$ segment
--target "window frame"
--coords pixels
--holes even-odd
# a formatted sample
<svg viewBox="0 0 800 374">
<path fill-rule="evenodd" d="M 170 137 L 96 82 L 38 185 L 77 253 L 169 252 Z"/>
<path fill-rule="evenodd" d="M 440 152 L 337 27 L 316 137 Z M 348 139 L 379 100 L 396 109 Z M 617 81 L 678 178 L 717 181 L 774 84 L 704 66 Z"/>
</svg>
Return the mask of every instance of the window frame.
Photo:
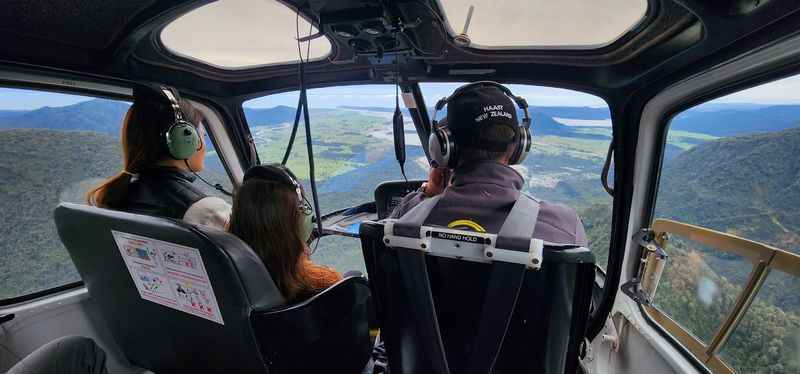
<svg viewBox="0 0 800 374">
<path fill-rule="evenodd" d="M 643 311 L 686 347 L 695 357 L 709 367 L 714 373 L 734 373 L 735 369 L 730 366 L 720 357 L 719 353 L 741 321 L 760 291 L 772 269 L 800 278 L 800 256 L 785 250 L 722 232 L 676 221 L 657 218 L 653 223 L 652 227 L 656 240 L 662 248 L 667 248 L 667 234 L 676 234 L 714 249 L 739 256 L 749 261 L 753 267 L 742 290 L 738 294 L 735 304 L 716 328 L 716 332 L 708 344 L 701 341 L 690 331 L 654 305 L 642 305 Z"/>
<path fill-rule="evenodd" d="M 40 74 L 14 71 L 0 70 L 0 88 L 7 88 L 63 94 L 133 102 L 133 92 L 132 88 L 112 83 L 99 82 L 86 80 L 69 76 L 58 77 L 53 75 Z M 209 104 L 189 96 L 184 97 L 194 104 L 201 104 L 200 110 L 206 115 L 213 114 L 215 118 L 206 118 L 205 122 L 207 133 L 213 144 L 231 182 L 234 186 L 241 180 L 242 168 L 232 144 L 228 130 L 223 121 L 223 117 Z M 9 298 L 0 299 L 0 308 L 9 307 L 84 287 L 84 281 L 80 280 Z M 236 165 L 238 169 L 234 169 L 229 165 Z M 235 164 L 229 161 L 236 160 Z"/>
</svg>

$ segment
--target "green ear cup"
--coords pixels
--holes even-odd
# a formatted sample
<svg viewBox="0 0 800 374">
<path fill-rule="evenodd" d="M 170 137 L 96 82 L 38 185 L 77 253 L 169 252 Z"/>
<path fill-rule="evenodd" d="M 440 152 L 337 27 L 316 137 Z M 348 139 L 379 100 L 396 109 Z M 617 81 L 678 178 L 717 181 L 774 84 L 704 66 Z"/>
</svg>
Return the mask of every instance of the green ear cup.
<svg viewBox="0 0 800 374">
<path fill-rule="evenodd" d="M 313 214 L 306 214 L 301 211 L 298 224 L 299 228 L 299 234 L 302 241 L 307 242 L 311 235 L 313 231 L 314 226 L 313 219 Z"/>
<path fill-rule="evenodd" d="M 166 143 L 168 151 L 173 158 L 179 160 L 185 160 L 191 157 L 200 147 L 200 139 L 196 128 L 188 122 L 180 121 L 170 127 L 166 134 Z"/>
</svg>

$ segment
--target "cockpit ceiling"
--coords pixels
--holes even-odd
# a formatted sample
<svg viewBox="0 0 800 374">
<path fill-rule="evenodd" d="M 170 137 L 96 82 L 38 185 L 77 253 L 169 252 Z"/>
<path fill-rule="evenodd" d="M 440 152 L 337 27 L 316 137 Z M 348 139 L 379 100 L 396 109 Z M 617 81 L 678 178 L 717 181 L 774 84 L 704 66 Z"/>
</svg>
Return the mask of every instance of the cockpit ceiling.
<svg viewBox="0 0 800 374">
<path fill-rule="evenodd" d="M 160 35 L 161 43 L 173 54 L 220 68 L 227 69 L 240 69 L 279 64 L 285 64 L 298 61 L 298 48 L 302 51 L 304 60 L 308 51 L 309 43 L 301 43 L 299 47 L 296 38 L 298 30 L 301 37 L 317 33 L 317 29 L 312 26 L 302 16 L 298 19 L 295 11 L 275 0 L 222 0 L 205 5 L 179 17 L 164 28 Z M 309 60 L 317 60 L 327 57 L 331 52 L 331 43 L 325 36 L 312 40 L 310 47 Z"/>
<path fill-rule="evenodd" d="M 438 0 L 439 7 L 443 10 L 452 35 L 457 35 L 463 32 L 470 6 L 474 7 L 467 34 L 471 42 L 470 46 L 476 48 L 514 48 L 559 47 L 584 49 L 601 47 L 610 44 L 632 29 L 645 18 L 649 3 L 645 0 L 561 0 L 557 1 L 541 0 L 507 0 L 503 1 L 483 0 Z"/>
</svg>

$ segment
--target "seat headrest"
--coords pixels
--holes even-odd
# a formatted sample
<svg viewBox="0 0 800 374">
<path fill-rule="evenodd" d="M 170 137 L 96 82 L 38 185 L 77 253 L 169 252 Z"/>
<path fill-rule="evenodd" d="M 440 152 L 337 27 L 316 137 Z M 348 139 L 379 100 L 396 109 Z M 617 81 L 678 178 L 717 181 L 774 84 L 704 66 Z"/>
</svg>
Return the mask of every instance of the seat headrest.
<svg viewBox="0 0 800 374">
<path fill-rule="evenodd" d="M 55 209 L 55 218 L 61 238 L 76 263 L 80 261 L 80 257 L 96 255 L 100 251 L 106 251 L 117 246 L 113 231 L 157 240 L 198 250 L 215 292 L 224 292 L 243 293 L 242 297 L 254 309 L 270 308 L 284 305 L 285 301 L 274 283 L 262 261 L 247 244 L 234 235 L 212 228 L 199 225 L 191 225 L 179 220 L 141 215 L 99 208 L 80 204 L 62 203 Z M 82 272 L 82 277 L 93 276 Z M 88 242 L 80 238 L 93 238 Z"/>
</svg>

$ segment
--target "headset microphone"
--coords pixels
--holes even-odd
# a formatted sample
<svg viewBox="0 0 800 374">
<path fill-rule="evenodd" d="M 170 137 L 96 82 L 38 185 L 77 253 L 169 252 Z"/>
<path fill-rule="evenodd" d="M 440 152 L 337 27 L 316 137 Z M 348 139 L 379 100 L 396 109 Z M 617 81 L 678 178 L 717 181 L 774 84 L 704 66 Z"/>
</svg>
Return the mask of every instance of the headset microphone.
<svg viewBox="0 0 800 374">
<path fill-rule="evenodd" d="M 188 162 L 188 160 L 184 160 L 187 168 L 191 172 L 198 178 L 208 186 L 213 188 L 227 196 L 232 197 L 233 195 L 232 193 L 224 189 L 224 187 L 219 183 L 213 184 L 209 182 L 202 177 L 196 172 L 192 169 Z"/>
</svg>

